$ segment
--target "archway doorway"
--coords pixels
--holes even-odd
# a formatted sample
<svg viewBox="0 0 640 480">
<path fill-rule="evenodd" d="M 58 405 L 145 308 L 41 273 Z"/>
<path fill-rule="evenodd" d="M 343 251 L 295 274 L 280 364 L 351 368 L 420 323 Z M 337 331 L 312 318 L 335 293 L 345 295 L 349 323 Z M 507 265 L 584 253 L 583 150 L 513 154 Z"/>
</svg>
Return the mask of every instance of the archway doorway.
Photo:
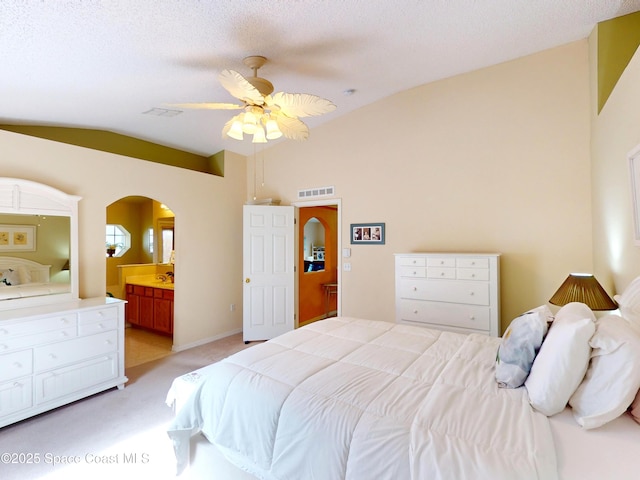
<svg viewBox="0 0 640 480">
<path fill-rule="evenodd" d="M 169 207 L 157 200 L 140 196 L 129 196 L 119 200 L 106 207 L 106 282 L 107 294 L 127 301 L 125 308 L 125 367 L 128 368 L 172 354 L 173 338 L 174 284 L 172 252 L 175 248 L 175 216 Z"/>
</svg>

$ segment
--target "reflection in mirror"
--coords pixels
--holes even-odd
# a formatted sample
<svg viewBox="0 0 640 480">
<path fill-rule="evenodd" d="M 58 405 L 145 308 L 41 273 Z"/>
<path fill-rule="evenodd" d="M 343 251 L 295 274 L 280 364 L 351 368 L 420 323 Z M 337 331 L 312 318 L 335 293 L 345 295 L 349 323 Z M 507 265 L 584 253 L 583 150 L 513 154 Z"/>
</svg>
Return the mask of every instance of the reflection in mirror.
<svg viewBox="0 0 640 480">
<path fill-rule="evenodd" d="M 78 291 L 77 212 L 77 205 L 80 197 L 66 194 L 49 186 L 26 180 L 1 177 L 0 185 L 0 311 L 20 307 L 50 304 L 77 299 Z"/>
<path fill-rule="evenodd" d="M 166 264 L 170 263 L 171 252 L 175 250 L 174 225 L 174 218 L 165 217 L 158 220 L 158 229 L 160 233 L 159 240 L 159 256 L 160 263 Z"/>
<path fill-rule="evenodd" d="M 5 233 L 19 233 L 19 226 L 24 226 L 30 229 L 26 233 L 31 234 L 31 226 L 35 235 L 33 239 L 25 238 L 22 245 L 15 245 L 12 238 L 0 238 L 0 256 L 5 257 L 13 257 L 30 260 L 43 265 L 50 265 L 49 281 L 53 283 L 64 283 L 68 284 L 70 280 L 68 263 L 70 258 L 70 217 L 47 215 L 0 214 L 0 237 Z"/>
<path fill-rule="evenodd" d="M 324 271 L 325 267 L 325 229 L 321 222 L 315 217 L 311 217 L 306 223 L 304 227 L 304 272 Z"/>
</svg>

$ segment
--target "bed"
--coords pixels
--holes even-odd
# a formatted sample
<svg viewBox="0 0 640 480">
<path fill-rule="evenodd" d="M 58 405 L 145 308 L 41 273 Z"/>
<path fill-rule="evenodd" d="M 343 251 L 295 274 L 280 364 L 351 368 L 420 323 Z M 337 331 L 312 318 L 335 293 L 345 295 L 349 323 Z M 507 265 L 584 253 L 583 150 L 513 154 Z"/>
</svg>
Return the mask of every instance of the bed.
<svg viewBox="0 0 640 480">
<path fill-rule="evenodd" d="M 58 283 L 50 282 L 50 265 L 45 265 L 24 258 L 4 256 L 0 258 L 0 300 L 10 300 L 62 293 L 70 292 L 70 287 L 69 283 Z"/>
<path fill-rule="evenodd" d="M 509 389 L 497 381 L 496 353 L 506 340 L 477 334 L 468 335 L 356 318 L 330 318 L 304 327 L 242 351 L 222 361 L 175 379 L 166 400 L 177 413 L 168 430 L 176 455 L 178 474 L 191 467 L 192 478 L 210 478 L 325 479 L 397 478 L 402 479 L 542 479 L 637 478 L 640 471 L 640 426 L 627 410 L 633 399 L 618 413 L 606 411 L 610 419 L 594 428 L 593 415 L 580 414 L 588 429 L 577 423 L 576 412 L 583 407 L 573 390 L 569 394 L 576 408 L 557 401 L 556 391 L 563 390 L 567 378 L 557 388 L 542 378 L 543 390 L 551 386 L 552 400 L 561 408 L 550 416 L 542 413 L 544 405 L 531 406 L 541 369 L 531 369 L 531 384 Z M 584 392 L 587 377 L 598 378 L 592 370 L 595 348 L 589 347 L 586 366 L 571 369 Z M 625 378 L 627 390 L 640 389 L 640 345 L 635 366 Z M 563 349 L 541 348 L 534 361 L 556 353 L 581 357 L 568 347 Z M 559 314 L 545 339 L 551 346 L 563 329 Z M 631 349 L 613 349 L 626 355 L 622 360 L 628 364 Z M 636 397 L 634 413 L 640 417 L 640 399 Z M 594 317 L 579 325 L 597 324 Z M 562 318 L 576 314 L 576 306 Z M 570 338 L 581 337 L 572 330 Z"/>
</svg>

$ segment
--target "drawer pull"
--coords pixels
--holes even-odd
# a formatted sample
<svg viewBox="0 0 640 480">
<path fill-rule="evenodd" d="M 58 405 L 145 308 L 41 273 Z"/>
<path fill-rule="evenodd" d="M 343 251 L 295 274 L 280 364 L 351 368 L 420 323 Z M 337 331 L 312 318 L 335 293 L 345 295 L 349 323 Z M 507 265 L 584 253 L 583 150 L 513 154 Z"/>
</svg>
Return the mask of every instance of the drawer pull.
<svg viewBox="0 0 640 480">
<path fill-rule="evenodd" d="M 475 320 L 475 316 L 473 315 L 471 315 L 470 318 L 470 320 Z"/>
<path fill-rule="evenodd" d="M 413 261 L 412 259 L 412 263 L 415 264 L 418 262 L 414 259 Z"/>
<path fill-rule="evenodd" d="M 68 325 L 69 321 L 68 319 L 63 317 L 63 318 L 60 319 L 61 323 L 66 325 L 67 323 Z"/>
<path fill-rule="evenodd" d="M 470 296 L 474 296 L 475 293 L 472 291 L 471 293 L 470 291 Z"/>
<path fill-rule="evenodd" d="M 445 276 L 445 272 L 441 272 L 440 276 L 441 274 L 441 276 Z"/>
<path fill-rule="evenodd" d="M 1 334 L 5 335 L 9 333 L 6 329 L 0 329 L 0 334 Z"/>
<path fill-rule="evenodd" d="M 23 385 L 22 383 L 18 382 L 14 382 L 13 385 L 13 387 L 18 388 L 18 387 L 22 387 Z"/>
<path fill-rule="evenodd" d="M 7 350 L 9 348 L 6 344 L 2 344 L 1 346 L 0 344 L 0 349 L 5 350 Z"/>
<path fill-rule="evenodd" d="M 417 271 L 413 271 L 412 273 L 414 277 L 415 276 L 417 275 Z"/>
<path fill-rule="evenodd" d="M 417 291 L 417 287 L 415 285 L 413 288 L 413 291 Z"/>
<path fill-rule="evenodd" d="M 59 334 L 63 337 L 67 337 L 68 335 L 68 333 L 64 331 Z"/>
<path fill-rule="evenodd" d="M 97 325 L 98 330 L 99 329 L 103 329 L 105 328 L 103 324 L 101 323 Z"/>
<path fill-rule="evenodd" d="M 18 369 L 21 368 L 22 368 L 22 364 L 18 362 L 14 362 L 13 365 L 13 367 Z"/>
<path fill-rule="evenodd" d="M 51 353 L 48 355 L 49 359 L 54 360 L 57 358 L 55 354 Z"/>
<path fill-rule="evenodd" d="M 415 308 L 413 311 L 414 314 L 417 314 L 418 312 L 417 308 L 416 310 Z"/>
<path fill-rule="evenodd" d="M 476 276 L 475 272 L 474 274 L 473 272 L 471 275 L 471 278 L 475 278 Z"/>
<path fill-rule="evenodd" d="M 98 314 L 98 315 L 102 317 L 103 315 L 104 317 L 104 313 L 103 311 L 99 311 Z"/>
<path fill-rule="evenodd" d="M 107 345 L 111 345 L 112 343 L 112 341 L 110 340 L 105 340 L 105 344 Z"/>
</svg>

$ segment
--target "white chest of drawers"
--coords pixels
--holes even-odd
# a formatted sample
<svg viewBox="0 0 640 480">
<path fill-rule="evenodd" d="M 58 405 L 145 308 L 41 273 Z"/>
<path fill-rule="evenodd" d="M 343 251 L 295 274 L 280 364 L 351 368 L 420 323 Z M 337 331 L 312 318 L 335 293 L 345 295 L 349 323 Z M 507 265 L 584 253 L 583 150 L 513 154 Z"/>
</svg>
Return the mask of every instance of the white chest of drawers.
<svg viewBox="0 0 640 480">
<path fill-rule="evenodd" d="M 54 305 L 10 310 L 0 312 L 0 428 L 7 425 L 113 387 L 123 388 L 127 380 L 124 371 L 124 302 L 113 298 L 92 298 Z"/>
<path fill-rule="evenodd" d="M 495 336 L 499 335 L 500 310 L 499 303 L 499 254 L 427 253 L 395 254 L 396 322 L 466 333 L 476 332 Z"/>
</svg>

